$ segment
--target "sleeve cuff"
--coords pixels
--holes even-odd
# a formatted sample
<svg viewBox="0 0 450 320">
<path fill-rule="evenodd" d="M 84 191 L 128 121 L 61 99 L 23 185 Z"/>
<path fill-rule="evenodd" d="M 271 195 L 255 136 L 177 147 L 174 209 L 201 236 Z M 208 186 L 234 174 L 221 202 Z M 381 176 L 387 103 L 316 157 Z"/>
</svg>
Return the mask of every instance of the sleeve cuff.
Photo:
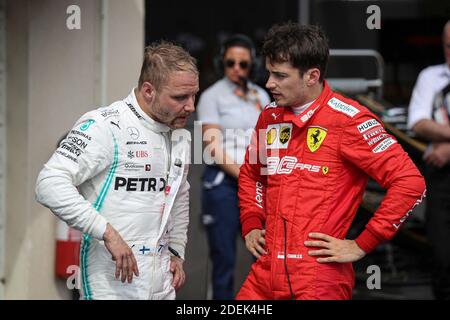
<svg viewBox="0 0 450 320">
<path fill-rule="evenodd" d="M 185 259 L 185 246 L 181 245 L 182 244 L 175 243 L 171 242 L 173 243 L 169 243 L 169 246 L 176 251 L 177 251 L 180 256 L 184 261 Z"/>
<path fill-rule="evenodd" d="M 103 240 L 103 236 L 106 229 L 107 223 L 106 219 L 104 217 L 97 213 L 92 227 L 90 231 L 86 232 L 89 234 L 94 238 L 98 240 Z"/>
<path fill-rule="evenodd" d="M 367 254 L 374 250 L 383 240 L 378 238 L 375 234 L 370 231 L 366 229 L 355 239 L 355 241 L 360 248 Z"/>
<path fill-rule="evenodd" d="M 244 239 L 246 235 L 251 231 L 255 229 L 263 229 L 263 224 L 261 220 L 257 217 L 249 217 L 249 218 L 242 222 L 242 236 Z"/>
</svg>

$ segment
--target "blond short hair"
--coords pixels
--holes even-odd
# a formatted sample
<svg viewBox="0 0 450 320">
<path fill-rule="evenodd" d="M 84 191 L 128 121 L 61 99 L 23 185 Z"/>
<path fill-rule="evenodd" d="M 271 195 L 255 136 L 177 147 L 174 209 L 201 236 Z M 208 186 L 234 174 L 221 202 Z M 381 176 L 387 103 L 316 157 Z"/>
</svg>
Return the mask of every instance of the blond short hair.
<svg viewBox="0 0 450 320">
<path fill-rule="evenodd" d="M 163 41 L 159 42 L 153 43 L 145 48 L 144 57 L 138 84 L 139 90 L 144 82 L 149 82 L 158 90 L 167 83 L 170 74 L 175 71 L 186 71 L 191 72 L 197 75 L 199 74 L 196 63 L 196 59 L 189 54 L 186 50 L 179 46 L 167 41 Z"/>
</svg>

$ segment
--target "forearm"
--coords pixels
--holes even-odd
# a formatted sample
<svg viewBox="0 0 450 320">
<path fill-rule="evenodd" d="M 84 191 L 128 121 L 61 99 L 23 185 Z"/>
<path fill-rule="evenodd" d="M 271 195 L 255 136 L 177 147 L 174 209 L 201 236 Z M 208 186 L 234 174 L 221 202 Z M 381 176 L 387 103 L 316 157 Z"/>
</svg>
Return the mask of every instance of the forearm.
<svg viewBox="0 0 450 320">
<path fill-rule="evenodd" d="M 46 168 L 39 176 L 36 186 L 36 200 L 43 205 L 47 207 L 59 218 L 64 221 L 70 226 L 82 232 L 90 235 L 97 239 L 101 240 L 105 231 L 107 222 L 103 216 L 99 215 L 91 203 L 81 196 L 75 186 L 71 184 L 70 178 L 60 175 L 51 175 Z"/>
<path fill-rule="evenodd" d="M 229 163 L 227 162 L 223 164 L 217 164 L 225 173 L 234 178 L 237 180 L 239 175 L 240 165 L 233 163 Z"/>
<path fill-rule="evenodd" d="M 380 206 L 368 223 L 364 231 L 355 240 L 359 247 L 367 253 L 371 252 L 376 246 L 385 241 L 392 239 L 402 225 L 412 213 L 415 207 L 421 203 L 425 195 L 426 188 L 424 178 L 418 174 L 414 176 L 412 171 L 410 174 L 396 180 L 389 188 Z"/>
<path fill-rule="evenodd" d="M 211 157 L 215 160 L 215 164 L 223 170 L 227 174 L 237 180 L 239 175 L 240 165 L 236 164 L 234 160 L 229 156 L 223 147 L 221 143 L 216 140 L 207 145 L 207 146 L 211 152 Z"/>
<path fill-rule="evenodd" d="M 242 234 L 244 237 L 251 231 L 255 229 L 263 229 L 266 217 L 265 210 L 266 188 L 266 180 L 259 175 L 253 173 L 250 165 L 244 164 L 239 176 L 239 190 L 238 194 L 239 198 L 240 218 L 242 229 Z"/>
<path fill-rule="evenodd" d="M 169 245 L 172 249 L 176 250 L 182 260 L 185 256 L 185 249 L 187 241 L 187 235 L 189 220 L 189 183 L 186 181 L 181 187 L 178 195 L 174 202 L 173 213 L 173 223 L 169 233 Z"/>
<path fill-rule="evenodd" d="M 424 119 L 419 121 L 413 126 L 412 130 L 419 136 L 431 142 L 446 142 L 450 141 L 450 126 L 440 124 L 432 120 Z"/>
</svg>

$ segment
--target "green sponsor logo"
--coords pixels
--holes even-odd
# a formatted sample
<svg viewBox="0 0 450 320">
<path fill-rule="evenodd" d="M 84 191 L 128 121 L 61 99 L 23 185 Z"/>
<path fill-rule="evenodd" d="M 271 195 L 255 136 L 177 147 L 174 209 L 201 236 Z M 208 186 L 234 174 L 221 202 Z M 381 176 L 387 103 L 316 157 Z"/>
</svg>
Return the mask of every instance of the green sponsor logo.
<svg viewBox="0 0 450 320">
<path fill-rule="evenodd" d="M 95 123 L 95 121 L 91 119 L 88 120 L 80 126 L 80 130 L 83 131 L 89 130 L 88 129 L 93 123 Z"/>
</svg>

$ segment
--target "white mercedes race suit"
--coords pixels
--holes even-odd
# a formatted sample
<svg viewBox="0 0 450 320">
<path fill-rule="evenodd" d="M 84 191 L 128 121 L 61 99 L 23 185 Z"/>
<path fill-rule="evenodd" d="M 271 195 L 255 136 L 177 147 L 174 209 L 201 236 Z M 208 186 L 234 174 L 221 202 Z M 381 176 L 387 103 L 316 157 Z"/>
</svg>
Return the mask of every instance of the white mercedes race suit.
<svg viewBox="0 0 450 320">
<path fill-rule="evenodd" d="M 189 201 L 189 185 L 186 181 L 190 156 L 190 134 L 184 129 L 172 130 L 167 126 L 154 121 L 142 111 L 133 90 L 126 99 L 87 113 L 79 119 L 39 174 L 36 187 L 36 199 L 70 226 L 84 232 L 80 253 L 81 295 L 82 299 L 175 299 L 175 291 L 171 284 L 173 276 L 170 271 L 170 254 L 167 247 L 175 249 L 183 259 L 187 237 Z M 102 240 L 107 222 L 113 226 L 132 249 L 138 263 L 140 277 L 134 277 L 131 284 L 115 279 L 115 263 Z"/>
</svg>

